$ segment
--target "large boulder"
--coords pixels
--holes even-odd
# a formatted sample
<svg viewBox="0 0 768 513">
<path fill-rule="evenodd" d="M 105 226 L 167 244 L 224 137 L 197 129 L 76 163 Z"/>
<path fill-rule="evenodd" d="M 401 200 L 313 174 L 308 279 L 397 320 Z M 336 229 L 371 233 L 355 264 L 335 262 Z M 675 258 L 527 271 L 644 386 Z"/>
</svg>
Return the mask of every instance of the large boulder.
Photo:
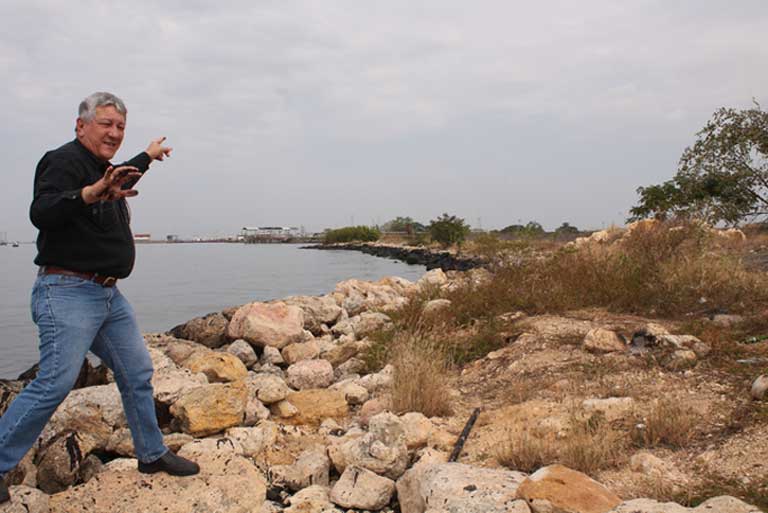
<svg viewBox="0 0 768 513">
<path fill-rule="evenodd" d="M 303 451 L 293 465 L 273 465 L 270 469 L 271 478 L 273 483 L 277 483 L 284 486 L 293 491 L 298 491 L 312 485 L 329 486 L 329 479 L 330 461 L 323 447 L 314 447 Z"/>
<path fill-rule="evenodd" d="M 351 339 L 353 340 L 346 340 L 342 342 L 341 341 L 325 352 L 321 352 L 321 357 L 331 363 L 334 368 L 335 368 L 346 362 L 358 354 L 360 350 L 357 340 Z"/>
<path fill-rule="evenodd" d="M 339 472 L 343 472 L 348 466 L 355 466 L 367 469 L 380 475 L 393 479 L 399 478 L 405 471 L 409 462 L 409 456 L 404 429 L 401 420 L 393 414 L 385 412 L 372 417 L 369 424 L 369 432 L 361 436 L 350 436 L 341 438 L 329 447 L 329 454 L 334 465 Z"/>
<path fill-rule="evenodd" d="M 164 473 L 140 474 L 136 468 L 136 460 L 128 460 L 126 465 L 112 464 L 85 484 L 50 497 L 50 513 L 134 513 L 139 511 L 173 513 L 206 512 L 247 513 L 259 510 L 266 497 L 266 484 L 262 475 L 252 463 L 230 450 L 223 450 L 228 444 L 222 444 L 217 450 L 206 446 L 183 448 L 178 454 L 196 460 L 202 469 L 199 474 L 181 479 Z"/>
<path fill-rule="evenodd" d="M 203 373 L 211 383 L 216 382 L 229 382 L 241 380 L 247 376 L 248 371 L 245 365 L 237 356 L 228 353 L 209 351 L 199 351 L 185 361 L 184 366 L 194 373 Z"/>
<path fill-rule="evenodd" d="M 534 504 L 533 509 L 552 510 L 558 510 L 570 513 L 607 513 L 622 503 L 621 499 L 601 484 L 582 473 L 570 469 L 562 465 L 554 464 L 540 469 L 521 483 L 517 491 L 518 497 Z"/>
<path fill-rule="evenodd" d="M 328 488 L 323 486 L 313 485 L 303 489 L 287 499 L 290 504 L 289 508 L 277 510 L 286 513 L 335 513 L 338 511 L 330 501 Z M 262 511 L 259 513 L 266 513 L 266 511 Z"/>
<path fill-rule="evenodd" d="M 364 311 L 376 309 L 385 310 L 392 310 L 402 305 L 406 300 L 404 296 L 404 288 L 398 283 L 394 282 L 390 279 L 385 278 L 376 282 L 368 282 L 355 279 L 348 280 L 338 283 L 333 295 L 339 305 L 352 316 L 356 315 Z"/>
<path fill-rule="evenodd" d="M 239 443 L 243 450 L 243 455 L 250 458 L 254 458 L 265 450 L 273 446 L 277 440 L 278 430 L 277 424 L 270 421 L 263 421 L 256 426 L 250 427 L 234 427 L 227 430 L 226 433 L 227 437 Z"/>
<path fill-rule="evenodd" d="M 227 342 L 226 332 L 229 321 L 222 313 L 212 313 L 203 317 L 193 319 L 184 324 L 174 327 L 170 333 L 177 338 L 189 340 L 199 343 L 210 348 L 217 348 L 223 345 Z"/>
<path fill-rule="evenodd" d="M 187 392 L 175 403 L 170 407 L 170 413 L 177 418 L 183 431 L 196 437 L 211 435 L 241 424 L 244 418 L 248 397 L 248 391 L 246 385 L 242 382 L 227 384 L 211 384 L 198 387 Z"/>
<path fill-rule="evenodd" d="M 416 288 L 421 291 L 424 291 L 435 288 L 439 288 L 448 283 L 448 279 L 445 273 L 440 268 L 436 268 L 425 273 L 416 283 Z"/>
<path fill-rule="evenodd" d="M 255 395 L 262 403 L 267 405 L 276 403 L 285 399 L 290 391 L 287 385 L 283 379 L 275 374 L 267 373 L 250 373 L 245 381 L 251 395 Z"/>
<path fill-rule="evenodd" d="M 10 493 L 11 497 L 10 501 L 0 506 L 0 512 L 5 513 L 49 513 L 49 496 L 41 490 L 24 485 L 10 487 Z"/>
<path fill-rule="evenodd" d="M 292 424 L 313 424 L 318 425 L 324 420 L 328 418 L 339 419 L 346 417 L 348 413 L 348 406 L 344 396 L 341 392 L 325 389 L 310 389 L 290 393 L 287 398 L 287 401 L 295 410 L 289 419 L 285 421 Z"/>
<path fill-rule="evenodd" d="M 299 307 L 302 311 L 304 315 L 304 328 L 317 335 L 321 333 L 321 327 L 324 323 L 327 326 L 333 325 L 337 321 L 341 315 L 341 308 L 331 296 L 326 295 L 324 296 L 295 296 L 289 297 L 283 300 L 285 304 Z"/>
<path fill-rule="evenodd" d="M 597 328 L 589 331 L 585 337 L 583 344 L 585 350 L 594 353 L 602 353 L 621 352 L 626 351 L 627 347 L 624 341 L 616 332 L 602 328 Z"/>
<path fill-rule="evenodd" d="M 426 446 L 430 436 L 435 429 L 434 425 L 426 416 L 419 412 L 409 412 L 400 417 L 402 423 L 405 436 L 406 445 L 409 450 L 420 448 Z"/>
<path fill-rule="evenodd" d="M 310 341 L 290 344 L 282 349 L 281 353 L 285 362 L 290 365 L 300 361 L 316 358 L 320 353 L 320 349 L 318 343 L 311 339 Z"/>
<path fill-rule="evenodd" d="M 89 438 L 93 439 L 94 449 L 104 449 L 113 430 L 127 425 L 119 392 L 115 384 L 110 384 L 85 388 L 72 391 L 57 409 L 45 427 L 40 437 L 40 443 L 44 446 L 63 432 L 87 433 Z"/>
<path fill-rule="evenodd" d="M 363 312 L 358 315 L 356 315 L 338 323 L 332 328 L 332 332 L 338 336 L 344 336 L 344 335 L 361 338 L 373 332 L 390 325 L 391 321 L 390 317 L 383 313 L 379 312 Z"/>
<path fill-rule="evenodd" d="M 330 386 L 334 380 L 334 373 L 332 365 L 328 361 L 319 359 L 320 360 L 302 360 L 288 367 L 287 372 L 287 381 L 288 385 L 295 389 L 301 390 L 317 388 L 324 388 Z"/>
<path fill-rule="evenodd" d="M 257 347 L 271 346 L 280 349 L 292 343 L 304 341 L 304 320 L 301 308 L 281 302 L 268 303 L 254 302 L 240 307 L 233 316 L 229 324 L 227 334 L 232 339 L 243 339 Z"/>
<path fill-rule="evenodd" d="M 390 501 L 395 489 L 394 481 L 378 475 L 368 470 L 350 465 L 344 472 L 331 491 L 330 498 L 332 502 L 345 508 L 355 508 L 375 511 L 384 508 Z"/>
<path fill-rule="evenodd" d="M 483 468 L 457 463 L 418 464 L 397 481 L 397 489 L 402 513 L 424 513 L 429 507 L 430 510 L 469 513 L 530 513 L 524 500 L 519 500 L 516 495 L 518 487 L 525 478 L 525 474 L 508 470 Z"/>
<path fill-rule="evenodd" d="M 64 432 L 38 452 L 39 458 L 37 476 L 37 483 L 39 488 L 49 494 L 59 492 L 76 483 L 83 480 L 83 476 L 87 467 L 91 462 L 87 456 L 97 447 L 97 441 L 86 433 Z"/>
<path fill-rule="evenodd" d="M 188 391 L 192 389 L 208 383 L 207 377 L 202 373 L 194 373 L 190 370 L 186 368 L 178 368 L 175 364 L 171 364 L 171 366 L 160 369 L 156 369 L 152 379 L 155 400 L 160 403 L 169 406 L 175 402 Z"/>
</svg>

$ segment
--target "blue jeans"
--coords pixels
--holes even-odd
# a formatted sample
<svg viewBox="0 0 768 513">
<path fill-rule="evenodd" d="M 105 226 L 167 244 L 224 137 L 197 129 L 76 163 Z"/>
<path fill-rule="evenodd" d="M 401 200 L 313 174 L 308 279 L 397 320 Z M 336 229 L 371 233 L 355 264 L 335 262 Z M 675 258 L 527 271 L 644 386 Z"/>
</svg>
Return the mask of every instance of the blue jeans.
<svg viewBox="0 0 768 513">
<path fill-rule="evenodd" d="M 113 370 L 132 437 L 137 458 L 146 463 L 156 460 L 167 451 L 157 422 L 151 382 L 153 365 L 137 325 L 132 307 L 116 287 L 103 287 L 96 283 L 71 276 L 51 274 L 38 276 L 33 289 L 31 301 L 32 318 L 39 330 L 40 365 L 37 377 L 23 389 L 0 419 L 0 476 L 13 469 L 33 445 L 49 419 L 74 385 L 87 353 L 91 351 Z"/>
</svg>

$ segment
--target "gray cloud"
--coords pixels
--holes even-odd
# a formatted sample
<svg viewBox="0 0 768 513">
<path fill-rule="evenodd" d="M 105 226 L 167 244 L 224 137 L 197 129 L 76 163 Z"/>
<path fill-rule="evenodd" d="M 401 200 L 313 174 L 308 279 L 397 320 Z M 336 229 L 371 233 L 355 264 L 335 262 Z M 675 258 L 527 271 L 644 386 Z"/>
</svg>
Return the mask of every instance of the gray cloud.
<svg viewBox="0 0 768 513">
<path fill-rule="evenodd" d="M 358 1 L 165 2 L 160 12 L 153 2 L 110 3 L 9 0 L 0 7 L 0 79 L 6 88 L 0 102 L 6 121 L 0 131 L 7 168 L 0 198 L 0 229 L 14 238 L 32 238 L 35 232 L 26 218 L 34 167 L 43 152 L 70 139 L 78 100 L 94 90 L 110 90 L 124 97 L 129 107 L 128 133 L 119 157 L 128 158 L 156 135 L 167 135 L 176 152 L 170 161 L 154 165 L 133 202 L 134 230 L 156 234 L 232 233 L 245 224 L 291 224 L 316 229 L 350 223 L 382 222 L 399 214 L 427 221 L 447 210 L 488 228 L 536 218 L 551 228 L 566 220 L 586 228 L 621 221 L 635 200 L 635 187 L 671 177 L 680 153 L 718 106 L 747 107 L 753 98 L 764 101 L 768 77 L 765 29 L 768 8 L 763 1 L 720 1 L 548 2 Z"/>
</svg>

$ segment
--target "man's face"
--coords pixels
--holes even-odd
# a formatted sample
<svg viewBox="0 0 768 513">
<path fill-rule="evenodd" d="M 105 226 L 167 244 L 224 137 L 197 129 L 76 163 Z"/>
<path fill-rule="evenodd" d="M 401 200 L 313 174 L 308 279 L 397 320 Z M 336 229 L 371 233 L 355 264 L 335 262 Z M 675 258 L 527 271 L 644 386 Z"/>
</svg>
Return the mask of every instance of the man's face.
<svg viewBox="0 0 768 513">
<path fill-rule="evenodd" d="M 77 119 L 76 131 L 78 140 L 90 151 L 101 160 L 108 161 L 113 157 L 121 145 L 124 135 L 126 121 L 124 116 L 116 110 L 114 106 L 97 107 L 95 117 L 90 121 L 85 121 L 80 118 Z"/>
</svg>

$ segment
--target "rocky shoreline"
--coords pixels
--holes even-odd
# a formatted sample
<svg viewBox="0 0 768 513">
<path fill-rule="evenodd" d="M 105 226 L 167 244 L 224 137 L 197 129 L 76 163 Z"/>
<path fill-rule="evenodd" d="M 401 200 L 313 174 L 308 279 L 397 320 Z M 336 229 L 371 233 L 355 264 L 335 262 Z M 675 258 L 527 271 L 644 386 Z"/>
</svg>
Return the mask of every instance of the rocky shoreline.
<svg viewBox="0 0 768 513">
<path fill-rule="evenodd" d="M 358 251 L 375 256 L 401 261 L 411 265 L 425 265 L 427 270 L 438 269 L 445 271 L 466 271 L 486 265 L 485 261 L 476 257 L 459 255 L 448 251 L 437 251 L 432 249 L 415 246 L 407 246 L 378 243 L 341 243 L 337 244 L 322 244 L 305 246 L 301 249 L 332 250 L 341 250 Z"/>
<path fill-rule="evenodd" d="M 419 412 L 392 412 L 390 393 L 396 371 L 390 366 L 369 374 L 361 355 L 373 344 L 367 335 L 393 322 L 388 314 L 424 290 L 449 289 L 468 279 L 482 279 L 482 272 L 447 274 L 436 268 L 414 283 L 393 276 L 374 283 L 347 279 L 326 296 L 294 296 L 279 301 L 250 303 L 188 321 L 167 333 L 144 335 L 155 367 L 153 382 L 158 414 L 167 445 L 201 464 L 201 474 L 187 478 L 139 474 L 118 391 L 109 372 L 85 368 L 82 388 L 73 391 L 57 411 L 34 448 L 8 477 L 13 501 L 0 506 L 0 513 L 125 513 L 141 511 L 175 513 L 343 513 L 373 511 L 409 513 L 686 513 L 760 513 L 756 508 L 730 496 L 713 497 L 694 509 L 648 499 L 623 500 L 607 486 L 562 465 L 548 465 L 531 474 L 483 464 L 473 456 L 483 444 L 473 437 L 457 462 L 447 462 L 458 436 L 454 421 L 465 422 L 466 416 L 428 418 Z M 510 352 L 567 329 L 584 341 L 569 354 L 591 359 L 630 358 L 628 346 L 612 331 L 593 327 L 593 323 L 545 316 L 529 319 L 523 334 L 514 335 L 514 345 L 494 352 L 461 373 L 470 380 L 483 365 L 513 369 L 518 362 Z M 660 326 L 648 326 L 642 348 L 669 346 L 669 369 L 688 369 L 709 350 L 697 338 L 672 336 Z M 24 383 L 8 381 L 0 383 L 0 413 L 4 410 Z M 613 415 L 633 399 L 594 399 L 592 406 Z M 484 433 L 494 426 L 501 413 L 488 404 L 475 429 Z M 648 456 L 639 472 L 659 470 L 653 456 Z M 563 359 L 550 355 L 541 362 L 549 368 Z"/>
</svg>

